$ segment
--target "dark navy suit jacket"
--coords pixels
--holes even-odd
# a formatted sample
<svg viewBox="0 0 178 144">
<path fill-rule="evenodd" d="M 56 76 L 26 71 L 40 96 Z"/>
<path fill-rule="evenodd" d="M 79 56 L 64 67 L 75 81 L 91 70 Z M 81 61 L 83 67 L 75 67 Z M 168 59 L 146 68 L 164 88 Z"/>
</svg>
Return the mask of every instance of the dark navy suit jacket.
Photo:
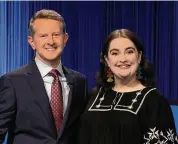
<svg viewBox="0 0 178 144">
<path fill-rule="evenodd" d="M 7 130 L 8 132 L 8 137 L 7 144 L 72 144 L 75 140 L 75 136 L 77 127 L 77 123 L 85 107 L 87 98 L 86 95 L 87 92 L 86 87 L 86 78 L 81 74 L 72 70 L 63 67 L 63 70 L 68 83 L 70 89 L 68 101 L 68 106 L 64 116 L 62 126 L 59 133 L 56 132 L 55 125 L 50 106 L 48 97 L 45 89 L 43 80 L 38 69 L 34 60 L 32 60 L 29 64 L 22 67 L 18 69 L 4 75 L 0 79 L 0 144 L 3 143 Z"/>
</svg>

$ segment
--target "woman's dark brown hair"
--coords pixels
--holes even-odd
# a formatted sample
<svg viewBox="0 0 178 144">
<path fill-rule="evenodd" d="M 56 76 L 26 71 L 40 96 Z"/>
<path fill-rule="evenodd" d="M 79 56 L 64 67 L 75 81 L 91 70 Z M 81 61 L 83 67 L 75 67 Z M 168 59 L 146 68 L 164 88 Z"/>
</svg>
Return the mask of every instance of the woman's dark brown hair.
<svg viewBox="0 0 178 144">
<path fill-rule="evenodd" d="M 105 41 L 103 49 L 100 56 L 100 70 L 97 74 L 96 76 L 97 80 L 97 88 L 103 87 L 107 89 L 110 88 L 112 88 L 114 85 L 114 81 L 112 82 L 107 82 L 107 76 L 106 72 L 107 72 L 109 68 L 107 65 L 104 57 L 108 55 L 109 47 L 112 40 L 116 38 L 123 37 L 121 38 L 126 38 L 132 41 L 134 44 L 136 48 L 139 53 L 142 52 L 141 62 L 140 63 L 139 67 L 141 68 L 142 78 L 139 79 L 142 84 L 147 87 L 154 87 L 155 85 L 155 78 L 153 70 L 152 65 L 144 56 L 144 48 L 139 39 L 134 33 L 126 29 L 119 29 L 121 30 L 116 30 L 110 33 Z"/>
</svg>

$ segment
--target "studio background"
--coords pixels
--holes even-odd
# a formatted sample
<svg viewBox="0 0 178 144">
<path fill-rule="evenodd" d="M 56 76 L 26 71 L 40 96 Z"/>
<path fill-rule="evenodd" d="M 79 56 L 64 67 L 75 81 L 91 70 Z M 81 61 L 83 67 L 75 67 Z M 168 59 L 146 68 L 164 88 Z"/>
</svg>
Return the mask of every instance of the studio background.
<svg viewBox="0 0 178 144">
<path fill-rule="evenodd" d="M 157 78 L 157 87 L 164 96 L 169 100 L 178 100 L 178 56 L 177 58 L 178 50 L 178 2 L 171 1 L 169 2 L 154 2 L 142 1 L 124 2 L 118 1 L 114 2 L 104 1 L 93 2 L 93 1 L 88 2 L 56 1 L 51 2 L 45 1 L 44 2 L 40 1 L 36 2 L 34 1 L 28 2 L 14 1 L 1 1 L 0 4 L 0 76 L 29 62 L 34 55 L 34 53 L 27 42 L 28 30 L 28 23 L 33 14 L 40 9 L 52 9 L 60 13 L 64 17 L 67 27 L 67 31 L 70 37 L 62 57 L 62 62 L 65 66 L 83 73 L 88 79 L 88 84 L 89 92 L 95 85 L 95 74 L 99 67 L 99 56 L 105 39 L 110 32 L 116 29 L 124 28 L 129 29 L 137 34 L 140 38 L 145 47 L 145 55 L 148 60 L 153 63 Z"/>
<path fill-rule="evenodd" d="M 116 29 L 124 28 L 129 29 L 137 34 L 145 47 L 145 55 L 148 60 L 154 64 L 157 80 L 157 89 L 170 101 L 178 101 L 178 30 L 178 2 L 171 1 L 169 2 L 149 2 L 147 1 L 143 2 L 139 1 L 135 2 L 122 2 L 118 1 L 114 2 L 105 1 L 91 2 L 69 2 L 59 1 L 55 2 L 41 1 L 37 2 L 31 1 L 32 2 L 11 1 L 1 1 L 0 4 L 0 76 L 21 66 L 29 62 L 34 55 L 34 53 L 27 42 L 28 32 L 28 23 L 33 14 L 40 9 L 52 9 L 60 13 L 64 17 L 67 27 L 67 31 L 70 37 L 62 57 L 62 62 L 65 66 L 83 73 L 88 78 L 88 86 L 89 92 L 95 85 L 95 74 L 99 67 L 99 57 L 105 39 L 110 32 Z M 178 119 L 177 106 L 172 106 L 176 122 L 178 128 Z"/>
</svg>

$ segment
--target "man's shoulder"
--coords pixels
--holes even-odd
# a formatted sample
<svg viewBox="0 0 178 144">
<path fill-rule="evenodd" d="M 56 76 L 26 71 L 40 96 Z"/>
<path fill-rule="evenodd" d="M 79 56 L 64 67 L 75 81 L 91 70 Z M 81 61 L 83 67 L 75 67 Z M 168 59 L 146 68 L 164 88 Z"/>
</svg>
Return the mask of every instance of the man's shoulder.
<svg viewBox="0 0 178 144">
<path fill-rule="evenodd" d="M 80 72 L 66 67 L 64 67 L 65 71 L 69 72 L 67 73 L 73 75 L 75 77 L 81 79 L 79 78 L 83 79 L 86 79 L 86 76 Z"/>
<path fill-rule="evenodd" d="M 27 73 L 28 64 L 27 64 L 25 65 L 24 65 L 20 67 L 9 72 L 8 72 L 1 77 L 12 77 L 21 76 Z"/>
</svg>

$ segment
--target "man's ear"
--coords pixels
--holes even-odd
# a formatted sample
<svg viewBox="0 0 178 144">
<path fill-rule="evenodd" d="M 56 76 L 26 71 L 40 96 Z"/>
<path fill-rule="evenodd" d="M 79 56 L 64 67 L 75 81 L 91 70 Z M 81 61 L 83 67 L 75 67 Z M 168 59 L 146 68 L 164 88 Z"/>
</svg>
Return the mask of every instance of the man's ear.
<svg viewBox="0 0 178 144">
<path fill-rule="evenodd" d="M 28 36 L 28 42 L 33 50 L 37 49 L 35 47 L 34 41 L 32 36 Z"/>
<path fill-rule="evenodd" d="M 68 33 L 65 33 L 64 38 L 64 47 L 65 47 L 67 42 L 69 38 L 69 37 Z"/>
</svg>

